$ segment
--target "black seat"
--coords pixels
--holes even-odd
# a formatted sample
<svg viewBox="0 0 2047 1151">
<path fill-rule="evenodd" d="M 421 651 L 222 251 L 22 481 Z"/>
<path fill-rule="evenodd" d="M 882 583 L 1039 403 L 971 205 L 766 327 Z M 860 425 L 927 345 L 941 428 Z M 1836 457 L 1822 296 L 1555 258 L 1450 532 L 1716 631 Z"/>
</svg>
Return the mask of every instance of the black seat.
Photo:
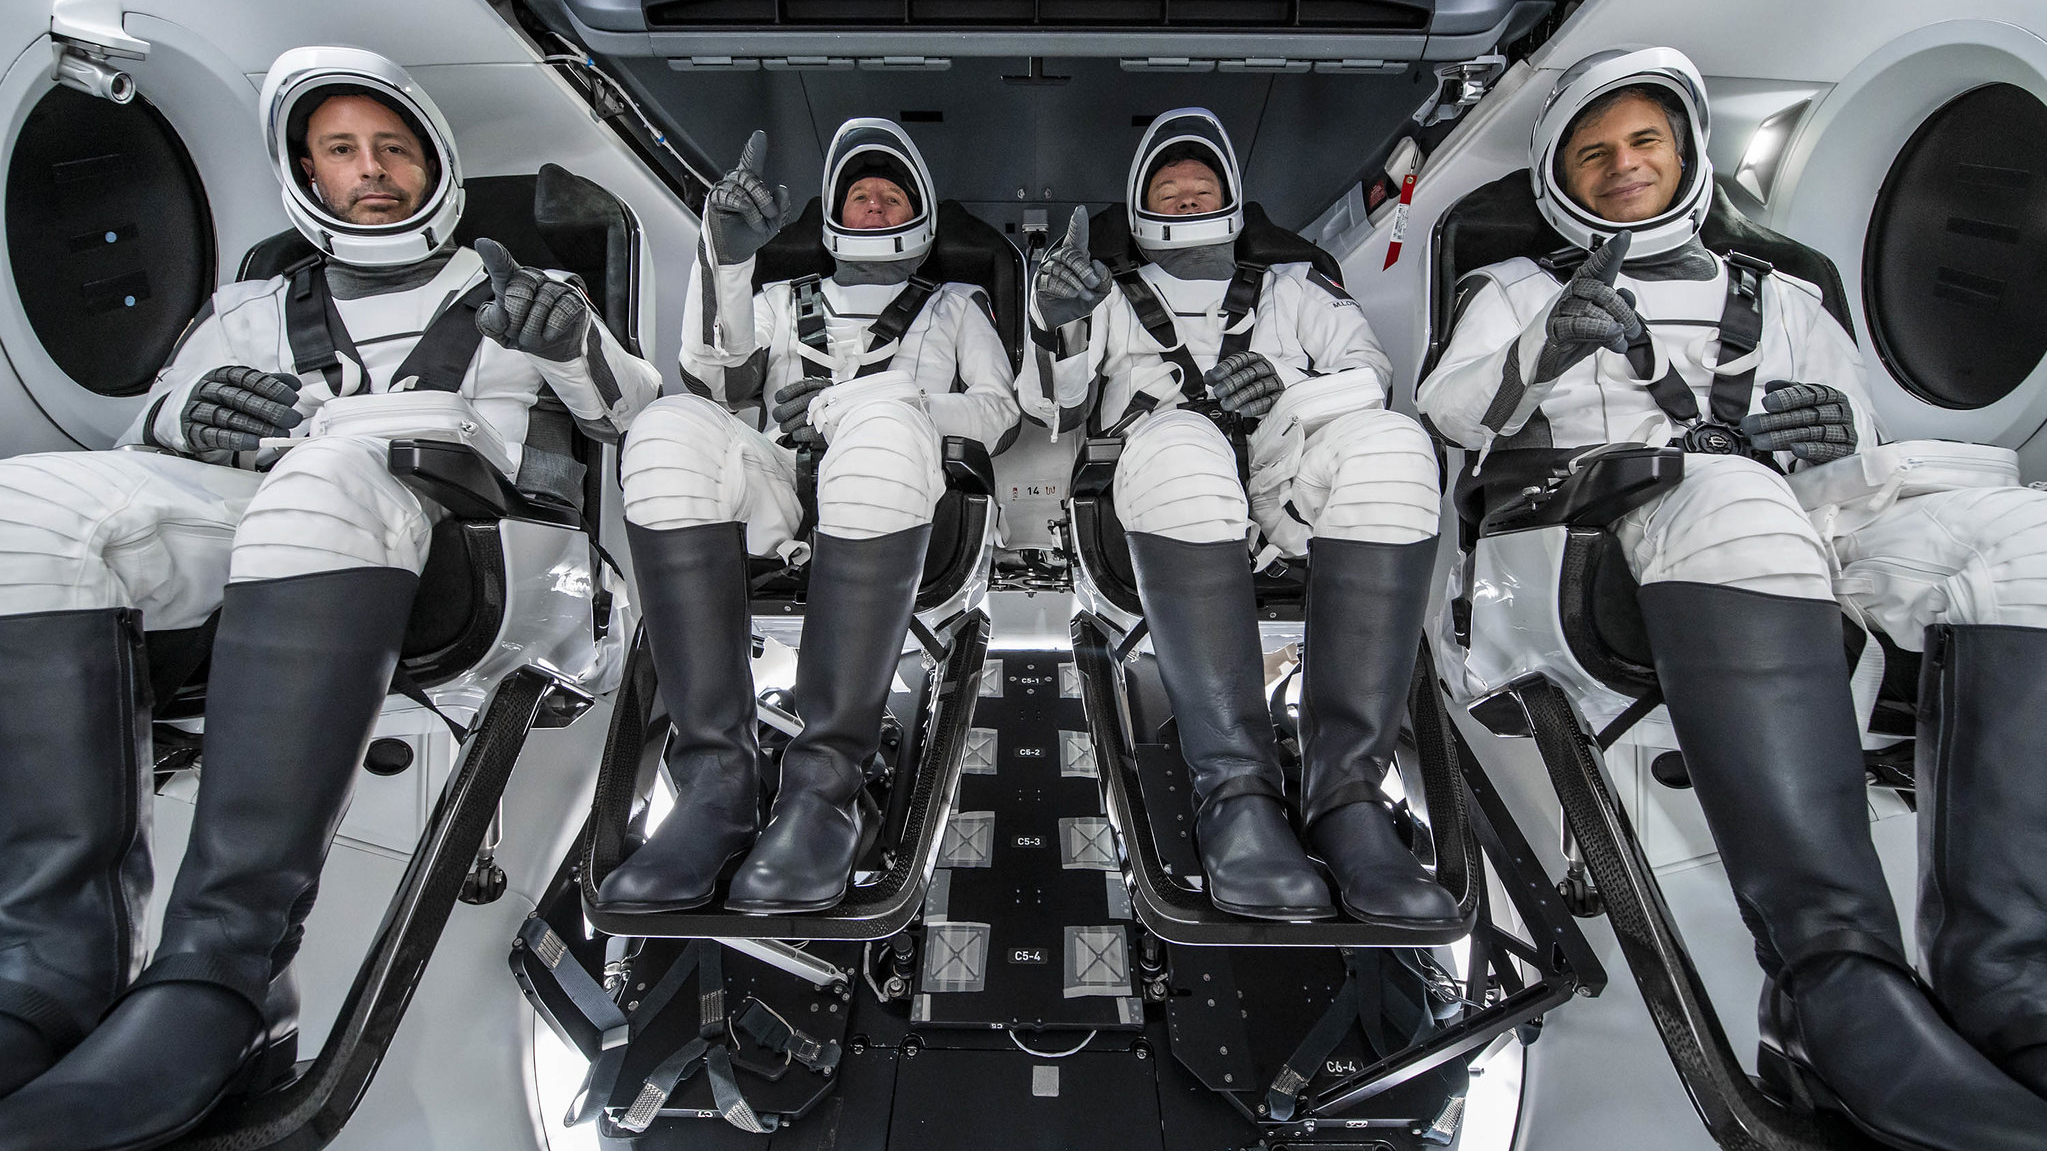
<svg viewBox="0 0 2047 1151">
<path fill-rule="evenodd" d="M 598 904 L 596 888 L 625 855 L 645 808 L 634 806 L 653 786 L 642 745 L 660 750 L 653 681 L 644 648 L 636 649 L 600 774 L 581 876 L 584 915 L 602 932 L 635 937 L 872 940 L 894 935 L 913 919 L 923 898 L 957 786 L 990 624 L 974 606 L 992 554 L 995 478 L 986 447 L 956 435 L 943 442 L 946 489 L 937 505 L 915 608 L 930 624 L 912 624 L 926 651 L 903 657 L 898 668 L 909 693 L 892 693 L 881 753 L 871 765 L 869 795 L 880 810 L 876 842 L 860 862 L 846 899 L 829 911 L 803 915 L 753 916 L 727 912 L 716 902 L 702 909 L 664 914 L 617 914 Z M 1013 364 L 1020 351 L 1022 256 L 1001 234 L 950 200 L 938 204 L 936 239 L 918 274 L 930 280 L 971 284 L 983 290 Z M 822 203 L 815 198 L 757 254 L 754 287 L 810 275 L 829 276 L 835 268 L 822 243 Z M 752 609 L 758 617 L 801 614 L 809 571 L 768 558 L 752 560 Z M 763 747 L 770 750 L 782 740 L 764 728 Z"/>
<path fill-rule="evenodd" d="M 393 472 L 448 513 L 436 526 L 402 649 L 402 667 L 416 684 L 431 688 L 455 679 L 491 649 L 504 623 L 506 576 L 499 522 L 509 518 L 574 527 L 599 523 L 603 489 L 599 446 L 587 437 L 557 399 L 545 392 L 529 414 L 528 445 L 572 459 L 581 470 L 581 485 L 565 490 L 521 491 L 463 446 L 429 441 L 399 441 L 393 448 Z M 625 348 L 636 352 L 637 229 L 624 205 L 607 190 L 556 165 L 545 164 L 537 174 L 469 178 L 464 184 L 465 208 L 453 238 L 465 246 L 484 236 L 500 241 L 523 264 L 566 271 L 578 276 L 607 327 Z M 189 633 L 152 635 L 152 669 L 161 720 L 202 713 L 211 629 L 203 627 Z M 242 280 L 268 279 L 318 253 L 295 228 L 265 238 L 247 250 L 236 276 Z"/>
<path fill-rule="evenodd" d="M 1582 856 L 1560 888 L 1572 889 L 1578 915 L 1606 913 L 1675 1069 L 1716 1141 L 1726 1146 L 1766 1146 L 1807 1151 L 1870 1151 L 1870 1142 L 1830 1114 L 1797 1112 L 1761 1094 L 1734 1054 L 1629 818 L 1609 784 L 1600 753 L 1612 734 L 1587 731 L 1581 709 L 1556 676 L 1536 671 L 1475 703 L 1471 713 L 1498 734 L 1532 736 L 1558 798 L 1570 839 Z M 1478 544 L 1521 532 L 1563 530 L 1565 542 L 1557 572 L 1557 624 L 1569 656 L 1599 683 L 1646 706 L 1659 699 L 1632 576 L 1610 527 L 1620 516 L 1682 480 L 1682 451 L 1629 445 L 1579 457 L 1585 451 L 1495 450 L 1475 481 L 1463 467 L 1454 498 L 1468 573 Z M 1422 368 L 1425 376 L 1448 344 L 1461 279 L 1480 267 L 1517 256 L 1539 259 L 1565 246 L 1536 210 L 1525 169 L 1474 190 L 1442 217 L 1433 236 L 1436 276 L 1431 293 L 1431 337 Z M 1739 251 L 1820 286 L 1828 310 L 1848 325 L 1839 278 L 1823 254 L 1752 224 L 1718 190 L 1701 237 L 1714 252 Z M 1460 640 L 1471 640 L 1469 582 L 1457 619 Z M 1544 572 L 1527 576 L 1538 589 Z"/>
<path fill-rule="evenodd" d="M 943 447 L 947 489 L 937 505 L 915 608 L 922 614 L 958 599 L 983 566 L 984 543 L 993 518 L 995 483 L 988 447 L 962 437 L 946 437 Z M 1013 367 L 1018 361 L 1022 346 L 1021 289 L 1024 261 L 1015 247 L 996 229 L 971 214 L 954 200 L 938 203 L 935 242 L 916 274 L 933 282 L 962 282 L 982 288 Z M 822 202 L 816 197 L 755 256 L 754 288 L 811 275 L 829 277 L 835 268 L 823 245 Z M 785 569 L 778 560 L 753 560 L 757 613 L 799 614 L 808 569 Z"/>
<path fill-rule="evenodd" d="M 1624 471 L 1633 502 L 1584 502 L 1573 496 L 1562 574 L 1559 607 L 1574 656 L 1600 681 L 1625 696 L 1642 698 L 1655 687 L 1645 635 L 1635 597 L 1637 585 L 1607 527 L 1621 515 L 1682 479 L 1681 459 L 1656 463 L 1654 487 L 1638 487 L 1640 461 L 1622 458 L 1599 461 L 1594 474 L 1566 479 L 1568 461 L 1583 449 L 1501 449 L 1490 454 L 1480 475 L 1458 468 L 1453 501 L 1459 523 L 1461 549 L 1469 554 L 1481 535 L 1545 525 L 1525 517 L 1494 518 L 1497 511 L 1531 487 L 1552 488 L 1567 484 L 1579 494 L 1615 484 Z M 1473 190 L 1445 213 L 1435 229 L 1430 335 L 1421 374 L 1425 378 L 1447 345 L 1470 273 L 1516 256 L 1539 260 L 1570 249 L 1537 208 L 1525 168 Z M 1839 274 L 1825 254 L 1750 221 L 1717 186 L 1700 240 L 1715 253 L 1739 252 L 1820 287 L 1824 307 L 1852 334 L 1853 328 Z M 1469 587 L 1452 605 L 1459 640 L 1469 641 Z M 1516 723 L 1516 713 L 1497 710 L 1484 713 L 1490 722 Z M 1541 501 L 1561 508 L 1551 493 Z"/>
<path fill-rule="evenodd" d="M 1433 834 L 1439 877 L 1459 900 L 1465 916 L 1457 928 L 1437 935 L 1375 928 L 1342 918 L 1308 923 L 1257 921 L 1219 911 L 1200 888 L 1199 860 L 1186 829 L 1193 819 L 1185 766 L 1176 749 L 1154 659 L 1115 657 L 1141 637 L 1142 606 L 1136 588 L 1125 532 L 1114 507 L 1113 474 L 1124 443 L 1120 437 L 1097 436 L 1084 442 L 1076 459 L 1070 522 L 1076 587 L 1087 610 L 1074 624 L 1076 660 L 1088 681 L 1089 716 L 1096 745 L 1117 750 L 1100 758 L 1105 798 L 1129 849 L 1133 909 L 1144 924 L 1165 940 L 1186 944 L 1312 946 L 1414 946 L 1448 942 L 1469 932 L 1477 914 L 1481 877 L 1476 840 L 1468 834 L 1459 781 L 1422 763 L 1418 791 L 1432 824 L 1413 823 L 1417 837 Z M 1260 264 L 1308 263 L 1335 282 L 1342 272 L 1334 257 L 1293 232 L 1278 227 L 1256 203 L 1246 205 L 1246 222 L 1236 247 L 1239 261 Z M 1306 558 L 1278 560 L 1253 578 L 1260 620 L 1301 620 L 1305 606 Z M 1125 209 L 1118 203 L 1092 217 L 1090 235 L 1094 255 L 1114 267 L 1134 265 L 1142 260 L 1129 234 Z"/>
</svg>

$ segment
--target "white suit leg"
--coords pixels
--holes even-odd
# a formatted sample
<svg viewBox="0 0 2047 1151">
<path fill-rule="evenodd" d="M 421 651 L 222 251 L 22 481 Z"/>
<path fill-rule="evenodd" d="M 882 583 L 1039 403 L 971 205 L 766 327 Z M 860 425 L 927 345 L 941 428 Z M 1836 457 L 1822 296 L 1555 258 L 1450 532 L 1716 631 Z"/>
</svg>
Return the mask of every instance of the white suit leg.
<svg viewBox="0 0 2047 1151">
<path fill-rule="evenodd" d="M 59 452 L 0 459 L 0 611 L 8 614 L 127 607 L 141 609 L 147 628 L 169 630 L 198 626 L 218 605 L 229 574 L 229 558 L 236 525 L 263 478 L 257 474 L 166 455 L 135 452 Z"/>
<path fill-rule="evenodd" d="M 1925 626 L 1938 623 L 2047 628 L 2047 493 L 2023 487 L 1961 489 L 1906 498 L 1835 541 L 1843 571 L 1836 586 L 1839 594 L 1904 650 L 1920 650 Z"/>
<path fill-rule="evenodd" d="M 1114 483 L 1117 514 L 1127 531 L 1148 533 L 1188 543 L 1211 543 L 1248 538 L 1249 510 L 1231 444 L 1208 418 L 1190 411 L 1172 410 L 1145 418 L 1132 429 L 1116 468 Z"/>
<path fill-rule="evenodd" d="M 919 407 L 898 400 L 878 400 L 855 407 L 837 422 L 820 465 L 817 485 L 818 531 L 843 539 L 864 540 L 904 531 L 930 522 L 943 488 L 941 440 L 929 415 Z"/>
<path fill-rule="evenodd" d="M 1289 500 L 1314 537 L 1394 544 L 1414 543 L 1437 536 L 1441 510 L 1437 460 L 1425 431 L 1411 418 L 1385 409 L 1366 409 L 1347 414 L 1314 431 L 1307 439 Z M 1277 538 L 1272 527 L 1261 524 L 1269 538 Z"/>
<path fill-rule="evenodd" d="M 309 440 L 292 448 L 266 477 L 250 502 L 235 537 L 231 581 L 271 580 L 363 567 L 392 567 L 419 573 L 424 567 L 433 522 L 418 496 L 388 472 L 388 440 L 370 437 L 338 436 Z"/>
<path fill-rule="evenodd" d="M 771 555 L 792 538 L 801 521 L 793 453 L 780 448 L 713 401 L 692 394 L 663 397 L 639 414 L 626 437 L 621 459 L 625 517 L 631 522 L 647 528 L 672 529 L 718 523 L 747 523 L 747 549 L 754 555 Z"/>
<path fill-rule="evenodd" d="M 1674 490 L 1627 514 L 1615 526 L 1636 580 L 1645 585 L 1657 581 L 1694 582 L 1799 598 L 1833 599 L 1826 556 L 1816 531 L 1781 476 L 1759 463 L 1742 457 L 1691 454 L 1685 457 L 1686 477 Z"/>
</svg>

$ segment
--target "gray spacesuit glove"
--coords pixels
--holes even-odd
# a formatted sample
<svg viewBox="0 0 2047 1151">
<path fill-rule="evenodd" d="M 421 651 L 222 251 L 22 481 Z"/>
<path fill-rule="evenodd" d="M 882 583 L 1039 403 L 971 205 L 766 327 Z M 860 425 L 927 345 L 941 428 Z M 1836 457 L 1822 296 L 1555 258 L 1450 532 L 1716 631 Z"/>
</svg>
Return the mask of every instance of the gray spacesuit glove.
<svg viewBox="0 0 2047 1151">
<path fill-rule="evenodd" d="M 1203 381 L 1209 392 L 1224 409 L 1249 418 L 1262 418 L 1273 406 L 1285 387 L 1273 364 L 1262 354 L 1246 351 L 1224 357 L 1203 375 Z"/>
<path fill-rule="evenodd" d="M 1625 354 L 1631 341 L 1641 338 L 1647 331 L 1635 310 L 1633 294 L 1613 286 L 1631 244 L 1631 233 L 1622 230 L 1586 258 L 1553 304 L 1546 322 L 1546 340 L 1538 356 L 1533 383 L 1551 381 L 1601 347 Z"/>
<path fill-rule="evenodd" d="M 799 447 L 806 445 L 821 446 L 825 443 L 823 435 L 810 425 L 808 417 L 809 404 L 814 394 L 831 385 L 829 379 L 805 376 L 801 377 L 780 389 L 774 397 L 775 405 L 769 413 L 782 434 L 781 439 L 786 446 Z"/>
<path fill-rule="evenodd" d="M 1076 207 L 1064 238 L 1044 256 L 1032 286 L 1039 317 L 1048 328 L 1054 330 L 1089 315 L 1107 296 L 1112 280 L 1106 265 L 1092 258 L 1089 252 L 1088 221 L 1085 207 Z"/>
<path fill-rule="evenodd" d="M 519 265 L 506 249 L 494 240 L 483 238 L 475 242 L 496 297 L 478 309 L 475 322 L 482 334 L 508 349 L 563 363 L 582 355 L 592 313 L 587 301 L 574 285 L 549 278 L 540 270 Z"/>
<path fill-rule="evenodd" d="M 739 265 L 752 258 L 782 228 L 791 202 L 786 186 L 777 185 L 771 190 L 760 176 L 767 149 L 765 132 L 757 129 L 749 138 L 737 166 L 712 187 L 706 199 L 705 218 L 718 264 L 725 266 Z"/>
<path fill-rule="evenodd" d="M 209 371 L 190 391 L 180 417 L 184 439 L 193 451 L 255 451 L 264 437 L 284 437 L 304 419 L 293 407 L 298 398 L 298 379 L 243 366 L 224 366 Z"/>
<path fill-rule="evenodd" d="M 1763 399 L 1764 412 L 1744 416 L 1739 427 L 1754 449 L 1771 452 L 1790 451 L 1797 459 L 1813 464 L 1829 462 L 1853 454 L 1859 444 L 1848 396 L 1828 385 L 1779 380 L 1766 383 Z"/>
</svg>

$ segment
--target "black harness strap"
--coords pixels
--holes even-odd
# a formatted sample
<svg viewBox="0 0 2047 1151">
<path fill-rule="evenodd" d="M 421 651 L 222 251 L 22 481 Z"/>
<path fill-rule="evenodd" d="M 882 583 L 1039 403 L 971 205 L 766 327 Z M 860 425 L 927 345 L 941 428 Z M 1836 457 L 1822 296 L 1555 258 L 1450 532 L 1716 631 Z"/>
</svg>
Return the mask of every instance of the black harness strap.
<svg viewBox="0 0 2047 1151">
<path fill-rule="evenodd" d="M 829 379 L 831 372 L 828 356 L 827 305 L 820 276 L 810 275 L 791 282 L 795 309 L 795 330 L 799 343 L 817 355 L 801 357 L 804 377 L 811 379 Z M 867 352 L 872 354 L 899 342 L 940 285 L 933 281 L 913 276 L 870 326 Z M 798 496 L 804 515 L 795 536 L 799 540 L 808 536 L 817 523 L 816 481 L 822 450 L 808 445 L 798 449 Z M 865 377 L 887 369 L 893 359 L 893 353 L 861 365 L 855 378 Z"/>
<path fill-rule="evenodd" d="M 1763 280 L 1772 270 L 1771 264 L 1732 252 L 1726 259 L 1728 286 L 1719 325 L 1719 363 L 1730 363 L 1755 351 L 1762 335 L 1761 298 Z M 1732 428 L 1748 414 L 1753 398 L 1756 370 L 1754 364 L 1740 372 L 1715 376 L 1708 391 L 1712 422 Z M 1687 429 L 1701 421 L 1701 410 L 1689 386 L 1671 364 L 1660 377 L 1648 383 L 1647 390 L 1660 409 Z M 1631 349 L 1631 365 L 1641 374 L 1648 372 L 1647 347 L 1643 347 L 1638 355 Z"/>
<path fill-rule="evenodd" d="M 1171 313 L 1152 286 L 1140 275 L 1140 265 L 1120 261 L 1112 277 L 1148 335 L 1163 349 L 1162 356 L 1180 370 L 1180 390 L 1187 401 L 1197 403 L 1207 398 L 1203 374 L 1177 333 Z M 1255 308 L 1268 265 L 1240 262 L 1224 296 L 1222 320 L 1225 332 L 1217 356 L 1218 361 L 1248 349 L 1252 327 L 1236 328 Z M 1108 434 L 1119 436 L 1133 418 L 1153 410 L 1159 401 L 1153 396 L 1142 394 L 1131 396 L 1123 415 Z"/>
<path fill-rule="evenodd" d="M 293 265 L 283 273 L 289 280 L 286 299 L 286 331 L 296 374 L 320 373 L 336 396 L 343 394 L 344 374 L 340 359 L 344 356 L 355 363 L 367 390 L 369 383 L 366 366 L 337 309 L 324 273 L 324 257 L 314 256 Z M 415 376 L 417 389 L 458 392 L 483 337 L 475 322 L 476 311 L 494 297 L 487 279 L 466 290 L 436 315 L 392 377 L 392 383 Z"/>
<path fill-rule="evenodd" d="M 473 286 L 454 300 L 433 319 L 393 375 L 392 383 L 416 377 L 415 389 L 458 392 L 484 337 L 475 320 L 478 310 L 494 298 L 491 283 L 486 279 Z"/>
</svg>

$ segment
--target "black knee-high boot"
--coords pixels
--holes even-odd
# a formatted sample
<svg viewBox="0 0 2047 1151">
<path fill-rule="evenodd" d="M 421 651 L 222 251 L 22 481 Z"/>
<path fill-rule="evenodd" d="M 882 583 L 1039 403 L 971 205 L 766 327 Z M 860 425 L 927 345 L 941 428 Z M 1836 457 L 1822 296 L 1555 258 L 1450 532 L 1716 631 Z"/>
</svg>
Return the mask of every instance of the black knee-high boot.
<svg viewBox="0 0 2047 1151">
<path fill-rule="evenodd" d="M 2011 626 L 1943 625 L 1927 628 L 1921 679 L 1916 769 L 1920 840 L 1920 899 L 1918 941 L 1929 983 L 1964 1037 L 2035 1093 L 2047 1098 L 2047 728 L 2047 630 Z"/>
<path fill-rule="evenodd" d="M 1172 707 L 1197 806 L 1195 837 L 1212 901 L 1222 910 L 1254 917 L 1293 920 L 1333 916 L 1327 886 L 1307 858 L 1286 814 L 1276 742 L 1264 690 L 1264 672 L 1249 563 L 1241 542 L 1191 543 L 1133 531 L 1126 536 L 1163 684 Z"/>
<path fill-rule="evenodd" d="M 866 763 L 879 746 L 881 721 L 914 605 L 931 529 L 928 524 L 866 540 L 849 540 L 820 532 L 816 534 L 794 697 L 803 728 L 783 753 L 780 784 L 770 821 L 730 884 L 727 907 L 747 913 L 788 913 L 824 910 L 843 900 L 862 839 L 863 825 L 858 803 Z"/>
<path fill-rule="evenodd" d="M 1764 1070 L 1792 1093 L 1838 1109 L 1890 1145 L 1945 1151 L 2036 1148 L 2047 1125 L 2047 1105 L 2010 1080 L 1953 1031 L 1919 983 L 1906 959 L 1892 900 L 1869 833 L 1864 774 L 1837 604 L 1688 582 L 1655 582 L 1638 594 L 1660 684 L 1691 776 L 1734 892 L 1769 977 L 1763 1001 Z"/>
<path fill-rule="evenodd" d="M 1380 786 L 1392 761 L 1414 671 L 1437 546 L 1435 538 L 1403 545 L 1320 538 L 1311 541 L 1300 724 L 1303 762 L 1303 825 L 1317 856 L 1330 867 L 1347 912 L 1365 922 L 1389 926 L 1443 927 L 1460 922 L 1459 908 L 1448 892 L 1436 883 L 1397 835 Z"/>
<path fill-rule="evenodd" d="M 756 708 L 751 675 L 751 626 L 743 524 L 723 523 L 672 529 L 650 529 L 628 523 L 627 529 L 647 632 L 671 726 L 666 763 L 678 789 L 675 807 L 650 840 L 603 880 L 599 899 L 613 910 L 655 912 L 682 910 L 706 904 L 725 865 L 752 845 L 761 825 Z"/>
<path fill-rule="evenodd" d="M 150 710 L 139 612 L 117 608 L 0 616 L 0 1095 L 5 1097 L 40 1074 L 80 1041 L 140 968 L 145 943 L 139 937 L 152 876 L 147 840 L 151 793 Z"/>
<path fill-rule="evenodd" d="M 361 568 L 227 586 L 213 651 L 200 787 L 189 844 L 168 905 L 162 938 L 151 964 L 87 1040 L 36 1081 L 0 1103 L 0 1151 L 135 1150 L 159 1146 L 194 1126 L 225 1095 L 288 1068 L 296 1027 L 273 988 L 286 983 L 327 852 L 389 684 L 418 580 L 412 572 L 388 568 Z"/>
</svg>

